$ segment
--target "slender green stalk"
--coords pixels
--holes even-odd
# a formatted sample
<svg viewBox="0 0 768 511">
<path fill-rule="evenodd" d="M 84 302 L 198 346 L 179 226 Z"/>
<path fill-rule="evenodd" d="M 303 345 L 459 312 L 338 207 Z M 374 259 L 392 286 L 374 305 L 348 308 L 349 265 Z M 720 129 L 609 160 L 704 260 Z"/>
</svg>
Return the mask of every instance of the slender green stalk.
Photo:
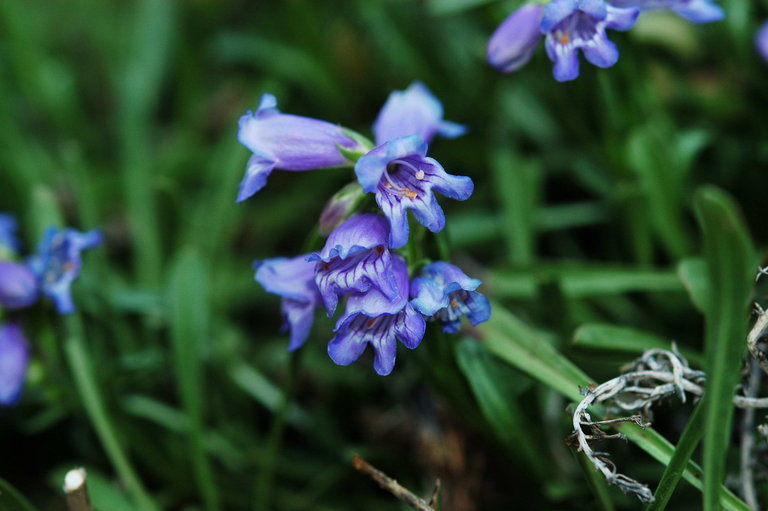
<svg viewBox="0 0 768 511">
<path fill-rule="evenodd" d="M 99 383 L 96 379 L 89 352 L 85 345 L 82 323 L 78 315 L 68 316 L 66 321 L 67 333 L 65 341 L 65 348 L 66 356 L 75 384 L 88 416 L 107 455 L 121 480 L 132 495 L 139 509 L 148 511 L 152 511 L 160 509 L 147 492 L 136 473 L 118 439 L 116 431 L 111 422 L 99 389 Z"/>
</svg>

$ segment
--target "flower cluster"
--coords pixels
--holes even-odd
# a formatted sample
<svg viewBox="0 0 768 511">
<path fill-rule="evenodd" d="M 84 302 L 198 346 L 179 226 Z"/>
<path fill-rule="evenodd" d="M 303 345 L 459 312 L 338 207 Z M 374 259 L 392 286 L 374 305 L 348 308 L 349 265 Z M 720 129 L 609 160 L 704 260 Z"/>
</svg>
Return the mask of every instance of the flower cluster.
<svg viewBox="0 0 768 511">
<path fill-rule="evenodd" d="M 432 233 L 443 230 L 446 218 L 433 192 L 458 200 L 467 200 L 474 190 L 471 178 L 449 174 L 435 159 L 427 156 L 428 144 L 437 135 L 452 138 L 465 133 L 464 126 L 444 120 L 441 104 L 422 83 L 413 83 L 407 90 L 392 92 L 373 125 L 375 146 L 357 133 L 323 121 L 279 113 L 273 96 L 265 94 L 257 114 L 249 113 L 240 120 L 239 141 L 253 152 L 240 188 L 239 202 L 262 188 L 271 170 L 306 170 L 353 165 L 357 183 L 344 188 L 329 203 L 320 220 L 320 232 L 329 235 L 321 250 L 290 258 L 274 258 L 255 262 L 255 278 L 266 291 L 281 296 L 284 325 L 290 332 L 289 351 L 301 347 L 309 336 L 316 309 L 323 308 L 331 318 L 344 299 L 344 311 L 338 318 L 327 350 L 332 361 L 345 366 L 358 359 L 370 344 L 374 354 L 374 369 L 380 375 L 388 375 L 394 368 L 398 340 L 409 349 L 417 348 L 424 336 L 427 320 L 439 321 L 446 332 L 457 333 L 462 315 L 475 325 L 490 318 L 490 302 L 476 291 L 481 282 L 465 275 L 458 267 L 442 261 L 427 265 L 412 279 L 408 269 L 417 261 L 407 261 L 397 250 L 412 242 L 407 211 L 411 210 L 416 221 Z M 360 212 L 365 198 L 371 193 L 379 212 Z"/>
<path fill-rule="evenodd" d="M 501 71 L 508 73 L 520 68 L 529 61 L 540 40 L 544 38 L 547 55 L 554 64 L 553 73 L 556 80 L 561 81 L 573 80 L 579 76 L 579 50 L 587 61 L 601 68 L 611 67 L 618 61 L 619 53 L 615 44 L 606 35 L 606 29 L 625 31 L 633 27 L 640 12 L 650 10 L 669 10 L 693 23 L 703 23 L 721 20 L 724 16 L 724 10 L 712 0 L 553 0 L 545 5 L 537 4 L 526 4 L 507 17 L 490 38 L 487 49 L 488 62 Z"/>
<path fill-rule="evenodd" d="M 74 229 L 60 229 L 53 227 L 47 229 L 36 253 L 23 262 L 18 261 L 20 244 L 16 236 L 17 223 L 10 215 L 0 214 L 0 311 L 13 311 L 30 307 L 43 295 L 53 301 L 56 309 L 60 314 L 69 314 L 75 310 L 70 287 L 81 271 L 81 251 L 101 244 L 101 234 L 97 231 L 82 233 Z M 17 319 L 0 325 L 0 406 L 13 404 L 19 399 L 26 373 L 29 355 L 28 345 Z"/>
</svg>

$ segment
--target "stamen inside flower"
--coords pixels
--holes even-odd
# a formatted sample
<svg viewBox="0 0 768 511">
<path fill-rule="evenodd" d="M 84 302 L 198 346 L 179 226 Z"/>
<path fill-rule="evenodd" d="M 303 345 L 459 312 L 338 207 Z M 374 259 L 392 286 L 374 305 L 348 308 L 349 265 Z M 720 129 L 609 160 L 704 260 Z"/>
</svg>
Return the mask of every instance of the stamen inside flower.
<svg viewBox="0 0 768 511">
<path fill-rule="evenodd" d="M 383 175 L 384 182 L 383 183 L 385 190 L 395 196 L 406 197 L 411 200 L 416 199 L 419 195 L 418 191 L 406 186 L 398 186 L 392 179 L 390 173 L 394 174 L 400 171 L 399 167 L 404 166 L 413 172 L 413 176 L 419 181 L 425 180 L 426 174 L 423 169 L 419 169 L 409 162 L 405 160 L 398 159 L 389 163 L 386 170 Z"/>
<path fill-rule="evenodd" d="M 564 45 L 568 44 L 570 42 L 570 38 L 568 33 L 567 31 L 559 33 L 559 37 L 560 43 Z"/>
</svg>

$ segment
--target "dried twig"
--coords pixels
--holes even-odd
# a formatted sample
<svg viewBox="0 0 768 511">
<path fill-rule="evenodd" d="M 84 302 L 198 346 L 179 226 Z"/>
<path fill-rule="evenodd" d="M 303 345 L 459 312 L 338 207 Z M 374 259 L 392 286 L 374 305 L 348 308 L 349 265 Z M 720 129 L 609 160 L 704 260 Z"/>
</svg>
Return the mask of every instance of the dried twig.
<svg viewBox="0 0 768 511">
<path fill-rule="evenodd" d="M 420 511 L 436 511 L 434 507 L 429 503 L 417 496 L 394 480 L 368 463 L 356 454 L 353 458 L 353 464 L 355 469 L 368 475 L 381 487 L 412 507 Z M 435 491 L 432 497 L 434 500 L 440 484 L 438 479 Z"/>
<path fill-rule="evenodd" d="M 744 412 L 742 419 L 741 430 L 741 456 L 740 465 L 742 496 L 749 507 L 755 510 L 760 509 L 754 484 L 754 449 L 755 445 L 754 432 L 754 426 L 755 408 L 747 408 Z M 745 389 L 745 394 L 750 397 L 756 396 L 759 387 L 763 373 L 758 361 L 752 360 L 750 364 L 750 369 L 749 380 Z"/>
<path fill-rule="evenodd" d="M 81 468 L 77 468 L 69 471 L 65 476 L 63 489 L 66 496 L 67 507 L 69 511 L 92 511 L 88 494 L 86 481 L 87 475 L 85 469 Z"/>
</svg>

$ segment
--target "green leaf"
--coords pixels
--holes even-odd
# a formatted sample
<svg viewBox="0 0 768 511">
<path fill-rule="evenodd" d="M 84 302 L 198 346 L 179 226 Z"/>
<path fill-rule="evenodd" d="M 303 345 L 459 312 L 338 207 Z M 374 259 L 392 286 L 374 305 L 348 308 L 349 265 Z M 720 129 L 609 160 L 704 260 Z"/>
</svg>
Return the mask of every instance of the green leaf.
<svg viewBox="0 0 768 511">
<path fill-rule="evenodd" d="M 492 2 L 494 0 L 428 0 L 427 5 L 431 13 L 435 15 L 442 15 L 457 14 L 463 11 Z"/>
<path fill-rule="evenodd" d="M 205 451 L 203 398 L 206 394 L 207 385 L 204 380 L 202 359 L 210 329 L 209 318 L 208 271 L 194 248 L 185 248 L 178 254 L 172 266 L 168 292 L 171 334 L 176 379 L 184 410 L 189 420 L 189 451 L 198 487 L 207 509 L 212 510 L 220 509 L 219 496 L 213 473 Z"/>
<path fill-rule="evenodd" d="M 738 381 L 742 355 L 745 350 L 746 322 L 756 263 L 755 253 L 746 227 L 735 202 L 722 190 L 709 186 L 700 189 L 695 195 L 694 204 L 697 218 L 703 232 L 704 250 L 711 290 L 710 298 L 706 303 L 705 347 L 707 382 L 704 399 L 705 411 L 705 426 L 703 448 L 704 482 L 704 510 L 718 510 L 719 488 L 725 474 L 726 451 L 730 442 L 731 421 L 733 414 L 732 398 Z"/>
<path fill-rule="evenodd" d="M 707 262 L 700 258 L 684 258 L 678 265 L 677 271 L 680 279 L 683 283 L 695 307 L 703 313 L 707 310 L 707 304 L 710 299 L 712 293 L 709 278 L 707 272 Z"/>
<path fill-rule="evenodd" d="M 25 497 L 6 481 L 0 477 L 0 511 L 37 511 L 37 508 L 32 505 Z"/>
</svg>

